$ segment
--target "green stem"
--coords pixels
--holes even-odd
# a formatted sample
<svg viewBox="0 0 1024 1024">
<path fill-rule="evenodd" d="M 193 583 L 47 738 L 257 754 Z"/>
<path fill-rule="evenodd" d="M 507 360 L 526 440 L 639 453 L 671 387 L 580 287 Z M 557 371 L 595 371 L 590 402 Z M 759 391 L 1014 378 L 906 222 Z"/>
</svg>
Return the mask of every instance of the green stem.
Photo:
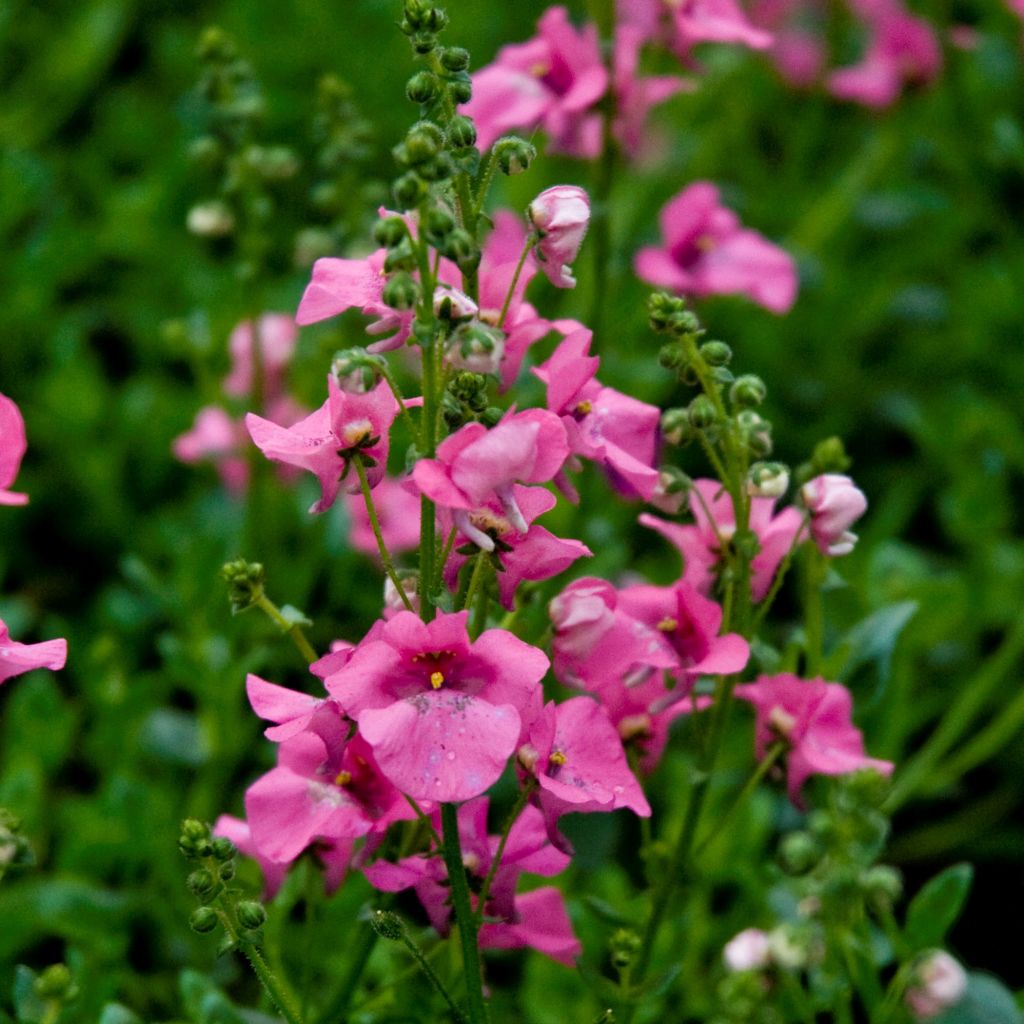
<svg viewBox="0 0 1024 1024">
<path fill-rule="evenodd" d="M 470 1024 L 487 1024 L 488 1016 L 483 994 L 482 970 L 477 938 L 477 921 L 471 905 L 469 889 L 462 857 L 456 806 L 451 803 L 441 803 L 441 812 L 444 843 L 443 853 L 449 881 L 452 901 L 462 947 L 463 964 L 469 1009 Z"/>
<path fill-rule="evenodd" d="M 806 550 L 804 573 L 805 658 L 804 670 L 807 677 L 814 677 L 820 675 L 823 657 L 824 631 L 824 612 L 821 588 L 827 564 L 816 547 L 809 546 Z"/>
<path fill-rule="evenodd" d="M 360 922 L 359 936 L 344 980 L 341 987 L 318 1018 L 318 1024 L 337 1024 L 345 1019 L 347 1012 L 358 989 L 360 980 L 370 959 L 379 937 L 378 933 L 365 922 Z"/>
<path fill-rule="evenodd" d="M 290 1024 L 302 1024 L 302 1018 L 291 1004 L 278 978 L 272 972 L 264 959 L 258 947 L 251 943 L 239 940 L 239 948 L 248 961 L 261 984 L 269 997 L 283 1018 Z"/>
<path fill-rule="evenodd" d="M 286 619 L 279 609 L 265 594 L 261 594 L 254 604 L 260 609 L 286 633 L 290 636 L 296 647 L 309 664 L 315 663 L 319 657 L 306 637 L 301 626 Z"/>
<path fill-rule="evenodd" d="M 444 844 L 441 838 L 438 834 L 429 816 L 424 812 L 415 799 L 406 794 L 402 794 L 404 798 L 414 812 L 418 820 L 427 830 L 437 849 L 442 849 Z"/>
<path fill-rule="evenodd" d="M 480 176 L 476 199 L 474 206 L 474 217 L 478 218 L 484 209 L 497 167 L 497 162 L 491 149 L 485 157 L 482 170 Z"/>
<path fill-rule="evenodd" d="M 761 602 L 753 621 L 752 635 L 757 636 L 761 626 L 781 588 L 791 566 L 795 553 L 804 537 L 804 531 L 809 525 L 807 517 L 798 529 L 788 550 L 774 577 L 771 587 Z"/>
<path fill-rule="evenodd" d="M 383 538 L 378 516 L 366 472 L 363 456 L 357 452 L 352 459 L 358 474 L 361 488 L 372 530 L 376 539 L 380 556 L 386 573 L 396 590 L 406 609 L 411 612 L 416 611 L 405 590 L 394 566 L 393 561 Z"/>
<path fill-rule="evenodd" d="M 536 780 L 531 775 L 521 789 L 502 831 L 499 843 L 478 896 L 477 917 L 478 922 L 482 922 L 485 912 L 485 907 L 493 881 L 500 867 L 501 860 L 512 828 L 525 807 L 531 794 L 536 787 Z"/>
<path fill-rule="evenodd" d="M 401 417 L 408 427 L 415 443 L 419 444 L 420 433 L 406 405 L 404 399 L 390 368 L 382 365 L 381 372 L 383 377 L 389 386 L 398 404 Z"/>
<path fill-rule="evenodd" d="M 488 557 L 487 553 L 483 551 L 479 551 L 474 557 L 474 565 L 468 586 L 462 602 L 459 609 L 471 609 L 473 601 L 481 584 L 484 573 L 484 564 Z"/>
<path fill-rule="evenodd" d="M 534 234 L 530 232 L 518 261 L 505 298 L 500 313 L 496 326 L 499 330 L 503 328 L 516 288 L 527 258 L 537 240 Z"/>
<path fill-rule="evenodd" d="M 418 967 L 435 989 L 442 997 L 449 1007 L 455 1020 L 460 1024 L 464 1024 L 466 1017 L 451 996 L 419 947 L 403 929 L 402 933 L 401 942 L 413 957 Z"/>
</svg>

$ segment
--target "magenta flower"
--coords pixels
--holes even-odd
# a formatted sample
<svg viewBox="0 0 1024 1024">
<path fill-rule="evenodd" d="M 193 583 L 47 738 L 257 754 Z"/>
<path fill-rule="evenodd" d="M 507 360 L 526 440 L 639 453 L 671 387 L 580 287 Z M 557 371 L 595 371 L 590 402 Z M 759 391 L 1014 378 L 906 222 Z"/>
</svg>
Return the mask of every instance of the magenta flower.
<svg viewBox="0 0 1024 1024">
<path fill-rule="evenodd" d="M 55 639 L 33 644 L 25 644 L 11 640 L 6 624 L 0 618 L 0 684 L 23 673 L 39 668 L 46 668 L 54 671 L 62 669 L 65 665 L 67 652 L 67 641 L 63 639 Z"/>
<path fill-rule="evenodd" d="M 333 727 L 342 714 L 336 703 L 328 698 L 320 698 L 268 682 L 253 674 L 246 676 L 246 692 L 252 709 L 259 718 L 276 723 L 265 730 L 264 735 L 275 743 L 285 741 L 302 732 L 312 731 L 324 737 L 331 737 L 337 730 Z M 331 671 L 337 671 L 351 656 L 354 647 L 348 646 L 340 659 L 337 651 L 316 663 L 312 668 L 319 673 L 318 666 L 327 660 Z"/>
<path fill-rule="evenodd" d="M 314 513 L 323 512 L 336 501 L 342 480 L 348 477 L 348 489 L 354 493 L 360 489 L 358 477 L 350 465 L 351 458 L 358 456 L 364 460 L 370 485 L 375 486 L 384 475 L 388 451 L 390 427 L 398 413 L 398 405 L 388 385 L 383 380 L 372 390 L 364 394 L 354 394 L 341 391 L 333 377 L 328 376 L 328 399 L 320 408 L 292 427 L 286 428 L 252 413 L 247 414 L 245 424 L 254 442 L 268 459 L 311 471 L 321 483 L 322 497 L 309 510 Z"/>
<path fill-rule="evenodd" d="M 476 422 L 467 424 L 440 444 L 435 459 L 420 459 L 414 467 L 413 478 L 420 491 L 441 507 L 455 510 L 455 522 L 466 536 L 471 536 L 482 549 L 490 551 L 495 547 L 489 537 L 473 529 L 468 514 L 497 500 L 512 526 L 524 535 L 530 529 L 518 506 L 513 488 L 514 483 L 536 484 L 551 480 L 562 466 L 569 452 L 565 429 L 558 417 L 544 410 L 532 409 L 520 413 L 510 412 L 491 430 Z"/>
<path fill-rule="evenodd" d="M 900 0 L 871 0 L 868 4 L 863 1 L 857 5 L 870 34 L 868 49 L 860 63 L 834 72 L 828 79 L 828 90 L 835 96 L 873 107 L 886 107 L 897 99 L 905 83 L 918 82 L 926 83 L 935 78 L 941 69 L 942 59 L 941 48 L 934 31 L 927 22 L 908 13 Z"/>
<path fill-rule="evenodd" d="M 282 394 L 284 374 L 291 360 L 298 337 L 297 326 L 291 316 L 278 313 L 266 313 L 259 318 L 259 338 L 264 380 L 263 387 L 265 399 L 271 400 Z M 230 396 L 247 397 L 253 390 L 254 341 L 252 321 L 244 321 L 235 328 L 230 337 L 229 348 L 232 362 L 230 371 L 223 383 L 224 392 Z"/>
<path fill-rule="evenodd" d="M 590 215 L 589 197 L 581 187 L 569 185 L 558 185 L 546 189 L 533 200 L 528 208 L 528 216 L 539 238 L 533 252 L 544 273 L 557 288 L 574 288 L 576 284 L 570 265 L 577 257 L 588 227 Z"/>
<path fill-rule="evenodd" d="M 765 49 L 771 45 L 773 37 L 750 23 L 736 0 L 618 0 L 617 7 L 621 23 L 639 28 L 647 38 L 663 36 L 674 51 L 684 60 L 689 58 L 694 45 L 704 42 L 713 42 L 744 45 L 754 49 Z M 662 23 L 666 15 L 669 20 L 666 33 Z"/>
<path fill-rule="evenodd" d="M 812 479 L 801 488 L 801 498 L 811 515 L 811 534 L 816 544 L 823 554 L 834 557 L 851 553 L 858 538 L 849 529 L 867 510 L 867 499 L 848 476 L 836 474 L 824 474 Z"/>
<path fill-rule="evenodd" d="M 551 150 L 589 159 L 598 156 L 601 146 L 601 116 L 594 108 L 608 88 L 608 73 L 602 61 L 596 27 L 590 24 L 577 31 L 570 22 L 565 6 L 550 7 L 538 21 L 538 35 L 527 42 L 503 46 L 494 63 L 473 74 L 473 98 L 460 109 L 476 123 L 478 148 L 485 151 L 505 132 L 543 128 L 551 139 Z"/>
<path fill-rule="evenodd" d="M 730 542 L 735 532 L 736 523 L 731 499 L 717 480 L 702 479 L 695 481 L 690 500 L 690 510 L 696 521 L 695 525 L 683 525 L 669 522 L 646 513 L 638 517 L 641 523 L 659 532 L 680 551 L 684 561 L 683 580 L 703 593 L 709 593 L 722 555 L 722 547 Z M 777 515 L 773 514 L 775 498 L 754 496 L 751 500 L 750 528 L 757 536 L 761 551 L 752 560 L 752 592 L 754 601 L 760 601 L 769 589 L 779 565 L 794 542 L 802 526 L 802 517 L 794 507 L 787 508 Z"/>
<path fill-rule="evenodd" d="M 582 949 L 574 936 L 559 890 L 547 887 L 517 896 L 515 891 L 522 872 L 548 877 L 558 874 L 568 865 L 570 858 L 550 843 L 540 811 L 527 805 L 512 827 L 484 909 L 484 918 L 501 919 L 483 925 L 479 934 L 481 948 L 533 948 L 569 966 Z M 379 861 L 362 869 L 371 883 L 381 891 L 396 892 L 413 887 L 433 925 L 443 935 L 448 933 L 451 915 L 450 889 L 444 864 L 439 856 L 413 856 L 394 863 Z M 488 876 L 501 838 L 487 833 L 488 797 L 480 797 L 458 808 L 458 822 L 463 861 L 468 872 L 481 881 Z"/>
<path fill-rule="evenodd" d="M 345 742 L 343 727 L 329 741 L 311 731 L 301 732 L 283 741 L 278 749 L 278 765 L 250 786 L 245 797 L 246 815 L 257 850 L 267 859 L 280 863 L 292 862 L 310 843 L 320 839 L 345 840 L 385 831 L 390 823 L 415 816 L 396 788 L 380 773 L 367 742 L 358 735 Z"/>
<path fill-rule="evenodd" d="M 606 812 L 626 807 L 641 817 L 650 817 L 651 810 L 639 784 L 628 765 L 620 736 L 605 710 L 593 698 L 580 696 L 558 704 L 548 703 L 533 724 L 527 741 L 518 751 L 518 761 L 525 770 L 536 778 L 539 786 L 538 798 L 549 835 L 556 846 L 569 852 L 568 844 L 558 831 L 557 822 L 564 813 Z"/>
<path fill-rule="evenodd" d="M 579 558 L 593 554 L 589 548 L 578 540 L 559 538 L 543 527 L 534 524 L 534 520 L 554 507 L 557 499 L 547 490 L 516 485 L 513 489 L 513 497 L 528 527 L 524 533 L 510 522 L 498 500 L 492 499 L 460 521 L 465 528 L 458 533 L 466 541 L 493 552 L 500 568 L 497 574 L 500 601 L 509 611 L 513 608 L 516 589 L 522 580 L 543 580 L 558 575 Z M 459 571 L 469 556 L 460 552 L 457 544 L 445 567 L 445 578 L 450 588 L 455 589 Z"/>
<path fill-rule="evenodd" d="M 248 437 L 243 422 L 234 419 L 225 409 L 214 406 L 205 406 L 197 412 L 192 429 L 176 438 L 172 445 L 173 454 L 180 461 L 187 464 L 195 464 L 209 460 L 214 462 L 224 486 L 233 494 L 243 494 L 248 484 L 248 466 L 243 453 Z"/>
<path fill-rule="evenodd" d="M 409 612 L 398 613 L 380 629 L 376 640 L 362 641 L 345 667 L 325 679 L 327 689 L 350 717 L 358 721 L 360 734 L 367 740 L 382 771 L 400 790 L 416 798 L 448 802 L 467 800 L 485 791 L 500 775 L 524 730 L 539 711 L 541 696 L 539 684 L 549 665 L 546 655 L 506 631 L 492 628 L 470 643 L 466 627 L 468 612 L 453 614 L 442 614 L 428 624 Z"/>
<path fill-rule="evenodd" d="M 532 371 L 547 385 L 547 403 L 549 410 L 562 418 L 572 455 L 588 459 L 603 465 L 624 492 L 650 499 L 658 486 L 659 472 L 654 468 L 660 417 L 660 409 L 600 384 L 595 375 L 600 359 L 589 355 L 592 332 L 582 329 L 569 335 L 558 347 L 549 360 Z M 575 490 L 562 471 L 557 479 L 560 488 L 576 500 Z"/>
<path fill-rule="evenodd" d="M 25 505 L 29 499 L 27 494 L 13 492 L 8 489 L 14 482 L 18 474 L 22 460 L 27 449 L 27 444 L 24 421 L 17 405 L 13 400 L 0 393 L 0 505 Z"/>
<path fill-rule="evenodd" d="M 894 767 L 891 762 L 874 759 L 865 755 L 862 735 L 852 722 L 852 697 L 844 686 L 821 679 L 803 680 L 791 674 L 773 676 L 761 676 L 752 684 L 743 684 L 735 687 L 736 696 L 753 704 L 756 712 L 755 742 L 757 758 L 763 758 L 770 744 L 781 739 L 788 743 L 787 770 L 788 791 L 792 801 L 799 806 L 801 791 L 805 781 L 812 774 L 842 775 L 869 767 L 885 775 L 890 775 Z"/>
<path fill-rule="evenodd" d="M 664 206 L 659 217 L 664 247 L 644 247 L 635 256 L 635 270 L 638 277 L 652 285 L 700 297 L 717 294 L 744 294 L 753 301 L 778 314 L 789 311 L 795 299 L 798 283 L 794 261 L 785 251 L 769 242 L 759 233 L 743 227 L 735 213 L 720 204 L 718 190 L 711 182 L 699 181 L 690 185 Z"/>
<path fill-rule="evenodd" d="M 408 488 L 407 482 L 385 476 L 377 484 L 374 491 L 374 502 L 383 538 L 388 549 L 392 555 L 418 549 L 420 534 L 420 498 Z M 375 559 L 379 558 L 379 550 L 370 522 L 365 502 L 361 494 L 348 494 L 345 499 L 350 521 L 349 543 L 355 549 Z"/>
<path fill-rule="evenodd" d="M 616 27 L 613 60 L 613 86 L 616 98 L 616 114 L 613 131 L 626 153 L 635 156 L 649 139 L 647 120 L 651 108 L 680 92 L 690 90 L 694 87 L 683 78 L 673 75 L 639 77 L 638 72 L 640 52 L 645 38 L 643 30 L 635 25 L 623 24 Z"/>
</svg>

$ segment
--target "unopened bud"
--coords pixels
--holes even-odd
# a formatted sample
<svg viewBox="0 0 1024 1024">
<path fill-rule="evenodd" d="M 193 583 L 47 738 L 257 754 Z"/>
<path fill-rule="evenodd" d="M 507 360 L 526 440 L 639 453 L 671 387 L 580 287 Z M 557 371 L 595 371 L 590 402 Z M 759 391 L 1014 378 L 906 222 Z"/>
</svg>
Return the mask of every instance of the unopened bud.
<svg viewBox="0 0 1024 1024">
<path fill-rule="evenodd" d="M 420 298 L 420 285 L 408 272 L 400 271 L 392 276 L 385 284 L 382 294 L 382 301 L 394 310 L 404 311 L 413 309 Z"/>
<path fill-rule="evenodd" d="M 723 958 L 729 970 L 736 972 L 758 970 L 767 966 L 771 959 L 768 936 L 764 931 L 754 928 L 749 928 L 737 934 L 723 947 Z"/>
<path fill-rule="evenodd" d="M 802 875 L 811 870 L 820 860 L 822 853 L 820 846 L 808 832 L 798 831 L 785 836 L 779 845 L 778 858 L 782 869 L 788 874 L 795 876 Z"/>
<path fill-rule="evenodd" d="M 477 131 L 473 122 L 470 118 L 462 116 L 456 116 L 449 125 L 448 132 L 448 140 L 451 147 L 456 150 L 469 148 L 475 145 L 477 137 Z"/>
<path fill-rule="evenodd" d="M 868 900 L 873 907 L 883 910 L 891 910 L 901 897 L 903 890 L 902 878 L 898 870 L 888 865 L 873 865 L 862 877 L 861 882 Z"/>
<path fill-rule="evenodd" d="M 436 156 L 418 166 L 417 172 L 425 181 L 434 182 L 442 181 L 453 176 L 456 169 L 451 157 L 447 152 L 439 152 Z"/>
<path fill-rule="evenodd" d="M 33 987 L 37 996 L 45 1000 L 67 1000 L 73 993 L 73 979 L 69 968 L 63 964 L 56 964 L 48 967 L 41 972 L 35 980 Z"/>
<path fill-rule="evenodd" d="M 686 369 L 689 363 L 689 358 L 684 348 L 675 342 L 671 342 L 661 347 L 659 351 L 659 362 L 661 366 L 678 373 Z"/>
<path fill-rule="evenodd" d="M 394 912 L 377 910 L 370 913 L 370 920 L 372 926 L 380 937 L 393 941 L 400 941 L 404 935 L 404 926 L 402 920 Z"/>
<path fill-rule="evenodd" d="M 462 269 L 473 269 L 480 263 L 481 253 L 469 232 L 461 228 L 456 228 L 449 235 L 442 253 L 455 262 Z"/>
<path fill-rule="evenodd" d="M 439 207 L 435 207 L 428 211 L 424 228 L 424 232 L 428 241 L 435 245 L 446 245 L 447 238 L 456 226 L 455 218 L 446 210 Z"/>
<path fill-rule="evenodd" d="M 373 234 L 378 244 L 385 248 L 392 248 L 398 245 L 408 237 L 408 228 L 405 220 L 401 216 L 393 215 L 380 220 L 375 224 Z"/>
<path fill-rule="evenodd" d="M 846 453 L 843 442 L 839 437 L 833 436 L 818 443 L 814 448 L 811 460 L 815 470 L 815 475 L 831 473 L 844 473 L 852 466 L 852 461 Z"/>
<path fill-rule="evenodd" d="M 660 420 L 661 434 L 667 442 L 673 445 L 680 445 L 692 439 L 693 435 L 688 411 L 683 408 L 670 408 L 663 413 Z"/>
<path fill-rule="evenodd" d="M 706 430 L 715 424 L 717 416 L 713 402 L 705 395 L 698 395 L 690 404 L 688 411 L 689 420 L 696 430 Z"/>
<path fill-rule="evenodd" d="M 729 364 L 732 358 L 732 348 L 722 341 L 712 340 L 701 345 L 699 351 L 704 360 L 712 367 L 723 367 Z"/>
<path fill-rule="evenodd" d="M 466 49 L 458 47 L 448 47 L 441 52 L 440 59 L 442 66 L 447 70 L 453 72 L 458 72 L 467 70 L 470 63 L 470 54 Z"/>
<path fill-rule="evenodd" d="M 448 365 L 477 374 L 496 374 L 505 350 L 505 336 L 500 330 L 479 322 L 461 325 L 453 334 L 446 353 Z"/>
<path fill-rule="evenodd" d="M 212 908 L 204 906 L 196 909 L 190 916 L 189 923 L 193 931 L 202 934 L 208 933 L 212 931 L 217 927 L 218 921 L 218 915 Z"/>
<path fill-rule="evenodd" d="M 419 71 L 409 78 L 406 87 L 406 95 L 411 102 L 422 104 L 428 103 L 437 95 L 439 84 L 437 78 L 432 73 L 425 71 Z"/>
<path fill-rule="evenodd" d="M 761 497 L 778 498 L 785 494 L 789 484 L 789 472 L 787 467 L 781 463 L 775 462 L 758 462 L 753 465 L 748 473 L 747 492 L 754 497 Z"/>
<path fill-rule="evenodd" d="M 393 185 L 393 193 L 399 206 L 404 209 L 411 209 L 417 206 L 427 193 L 427 185 L 417 174 L 410 172 L 398 178 Z"/>
<path fill-rule="evenodd" d="M 404 143 L 405 154 L 409 162 L 414 165 L 419 164 L 436 156 L 444 146 L 444 137 L 439 127 L 430 121 L 421 121 L 411 127 L 406 136 Z"/>
<path fill-rule="evenodd" d="M 943 950 L 935 950 L 924 955 L 915 967 L 915 983 L 906 990 L 905 1001 L 913 1016 L 918 1020 L 929 1020 L 958 1003 L 966 992 L 968 980 L 966 973 L 958 961 Z"/>
<path fill-rule="evenodd" d="M 741 438 L 755 458 L 761 459 L 771 454 L 772 449 L 771 424 L 752 409 L 745 409 L 737 415 L 736 421 L 741 433 Z"/>
<path fill-rule="evenodd" d="M 186 226 L 191 233 L 201 237 L 216 238 L 228 236 L 233 232 L 235 225 L 234 215 L 226 204 L 218 200 L 214 200 L 197 204 L 190 209 L 187 216 Z"/>
<path fill-rule="evenodd" d="M 363 394 L 373 389 L 382 377 L 383 358 L 370 353 L 363 347 L 354 347 L 337 352 L 332 360 L 330 372 L 341 390 L 350 394 Z"/>
<path fill-rule="evenodd" d="M 682 511 L 687 502 L 692 486 L 692 481 L 688 475 L 676 467 L 672 466 L 664 466 L 660 469 L 658 482 L 649 503 L 665 513 L 671 515 L 675 515 Z"/>
<path fill-rule="evenodd" d="M 190 874 L 187 879 L 186 884 L 191 893 L 199 899 L 204 901 L 212 895 L 217 885 L 217 881 L 209 870 L 200 868 Z"/>
<path fill-rule="evenodd" d="M 493 150 L 494 156 L 502 172 L 507 175 L 513 175 L 526 171 L 536 157 L 536 148 L 526 140 L 513 136 L 509 136 L 499 139 L 494 145 Z"/>
<path fill-rule="evenodd" d="M 449 82 L 448 87 L 449 95 L 454 105 L 461 105 L 469 102 L 472 97 L 472 85 L 468 75 Z"/>
<path fill-rule="evenodd" d="M 730 391 L 730 399 L 734 406 L 743 409 L 754 408 L 762 403 L 766 395 L 766 387 L 763 381 L 755 375 L 747 374 L 736 379 Z"/>
<path fill-rule="evenodd" d="M 238 559 L 222 565 L 221 574 L 228 586 L 228 597 L 234 615 L 242 612 L 256 604 L 264 594 L 265 570 L 261 563 L 251 563 L 244 559 Z M 206 827 L 206 834 L 209 835 L 209 831 Z"/>
<path fill-rule="evenodd" d="M 259 930 L 265 922 L 267 915 L 265 909 L 261 903 L 249 900 L 240 902 L 237 906 L 237 916 L 239 924 L 242 928 L 251 931 Z"/>
<path fill-rule="evenodd" d="M 660 333 L 667 330 L 674 314 L 683 311 L 685 307 L 685 300 L 677 296 L 672 295 L 666 292 L 655 292 L 649 296 L 647 305 L 648 309 L 649 324 L 654 331 Z"/>
</svg>

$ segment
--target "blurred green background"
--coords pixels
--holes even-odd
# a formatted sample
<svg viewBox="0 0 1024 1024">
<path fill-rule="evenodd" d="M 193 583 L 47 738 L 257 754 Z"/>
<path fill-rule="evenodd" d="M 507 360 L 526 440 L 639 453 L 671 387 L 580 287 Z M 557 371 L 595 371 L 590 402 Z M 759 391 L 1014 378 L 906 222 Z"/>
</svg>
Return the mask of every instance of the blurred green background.
<svg viewBox="0 0 1024 1024">
<path fill-rule="evenodd" d="M 360 636 L 380 607 L 375 571 L 347 546 L 342 513 L 309 519 L 310 485 L 264 487 L 255 513 L 220 489 L 213 470 L 176 464 L 169 449 L 202 404 L 218 401 L 230 326 L 249 313 L 254 299 L 217 252 L 186 233 L 185 214 L 210 186 L 186 155 L 202 124 L 194 46 L 204 25 L 220 24 L 251 60 L 266 92 L 265 140 L 310 152 L 314 88 L 324 71 L 341 75 L 372 130 L 345 222 L 352 247 L 365 252 L 367 227 L 393 173 L 389 150 L 415 116 L 402 91 L 412 63 L 393 0 L 194 4 L 164 0 L 13 0 L 0 6 L 0 388 L 22 406 L 31 445 L 17 484 L 33 496 L 27 510 L 0 509 L 0 613 L 19 640 L 68 636 L 68 669 L 14 680 L 0 690 L 0 803 L 22 817 L 40 868 L 0 884 L 0 1006 L 5 1004 L 15 963 L 73 962 L 83 979 L 82 1020 L 115 997 L 154 1021 L 179 1014 L 178 971 L 211 966 L 212 950 L 186 926 L 191 903 L 174 843 L 179 818 L 240 811 L 243 788 L 272 758 L 243 699 L 244 672 L 304 686 L 301 662 L 256 615 L 232 619 L 217 572 L 223 560 L 243 553 L 267 564 L 270 594 L 311 614 L 315 644 Z M 915 4 L 939 27 L 965 21 L 980 30 L 975 50 L 949 49 L 940 81 L 880 113 L 785 87 L 763 57 L 725 48 L 708 50 L 701 89 L 668 102 L 654 118 L 667 143 L 662 161 L 621 171 L 612 194 L 613 247 L 601 379 L 663 405 L 680 399 L 656 361 L 657 341 L 645 328 L 644 289 L 630 274 L 632 252 L 655 239 L 657 209 L 692 179 L 713 179 L 746 223 L 786 246 L 799 261 L 802 286 L 794 311 L 779 319 L 737 298 L 700 304 L 708 329 L 734 346 L 737 367 L 766 379 L 778 458 L 797 465 L 821 437 L 842 435 L 871 504 L 856 552 L 839 567 L 848 585 L 829 594 L 831 643 L 875 612 L 846 671 L 872 754 L 905 762 L 962 692 L 986 685 L 974 732 L 1020 695 L 1024 558 L 1019 507 L 1024 493 L 1022 302 L 1024 275 L 1024 85 L 1020 23 L 997 2 Z M 953 945 L 966 961 L 1024 987 L 1024 967 L 993 928 L 1024 901 L 1024 742 L 1012 718 L 982 763 L 961 774 L 927 771 L 898 814 L 888 859 L 902 866 L 911 886 L 951 860 L 974 860 L 980 876 Z M 598 556 L 581 571 L 609 576 L 638 565 L 664 581 L 672 575 L 661 542 L 632 526 L 637 509 L 600 502 L 581 527 Z M 544 4 L 450 0 L 449 42 L 468 46 L 478 68 L 505 42 L 527 39 Z M 359 318 L 303 331 L 291 387 L 312 407 L 332 351 L 362 338 Z M 581 162 L 545 157 L 526 175 L 499 184 L 495 199 L 520 210 L 537 191 L 560 180 L 589 185 L 594 170 Z M 309 274 L 283 245 L 259 300 L 265 309 L 293 311 Z M 544 314 L 588 316 L 592 270 L 583 254 L 576 293 L 535 290 Z M 304 193 L 316 179 L 307 159 L 294 197 L 281 199 L 275 229 L 284 240 L 309 223 Z M 788 596 L 778 605 L 774 640 L 787 639 Z M 591 855 L 597 865 L 614 855 L 611 838 Z M 684 467 L 704 472 L 696 452 L 685 453 Z"/>
</svg>

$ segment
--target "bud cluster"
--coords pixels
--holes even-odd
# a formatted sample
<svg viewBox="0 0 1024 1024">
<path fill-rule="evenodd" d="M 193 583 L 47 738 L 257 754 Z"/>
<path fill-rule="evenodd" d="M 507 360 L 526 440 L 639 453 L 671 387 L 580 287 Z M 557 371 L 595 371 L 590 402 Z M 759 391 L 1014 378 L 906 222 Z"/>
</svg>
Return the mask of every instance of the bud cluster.
<svg viewBox="0 0 1024 1024">
<path fill-rule="evenodd" d="M 251 563 L 244 559 L 237 559 L 222 565 L 221 574 L 228 586 L 228 595 L 233 614 L 238 614 L 257 604 L 264 594 L 264 587 L 266 575 L 264 566 L 260 563 Z"/>
</svg>

